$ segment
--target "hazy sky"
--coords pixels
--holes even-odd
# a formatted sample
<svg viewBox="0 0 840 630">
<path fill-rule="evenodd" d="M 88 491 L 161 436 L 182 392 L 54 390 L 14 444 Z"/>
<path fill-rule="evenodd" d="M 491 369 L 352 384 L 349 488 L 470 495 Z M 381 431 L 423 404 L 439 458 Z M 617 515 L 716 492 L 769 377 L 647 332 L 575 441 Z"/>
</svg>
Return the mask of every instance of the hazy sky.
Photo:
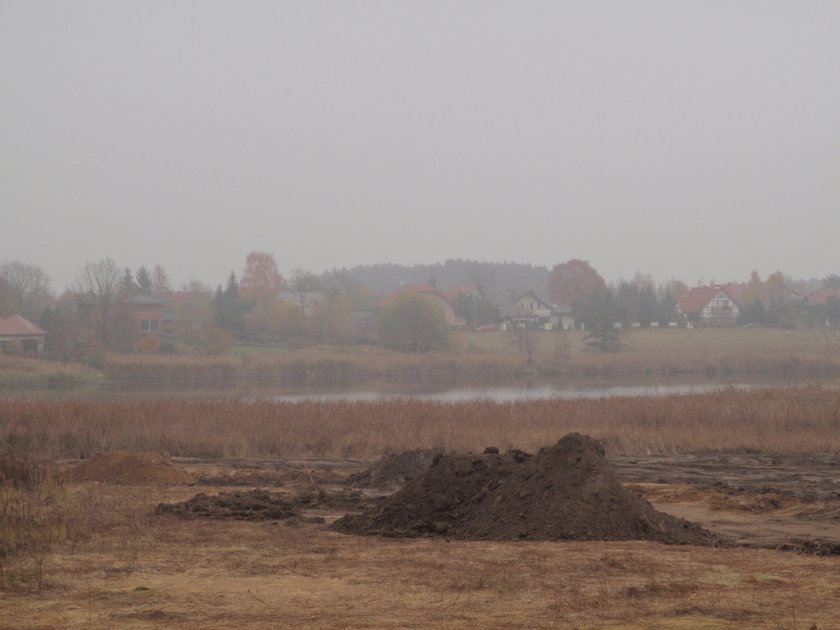
<svg viewBox="0 0 840 630">
<path fill-rule="evenodd" d="M 430 263 L 455 258 L 552 264 L 584 257 L 610 281 L 642 270 L 662 282 L 673 276 L 688 281 L 746 279 L 753 268 L 764 276 L 778 269 L 799 278 L 840 273 L 840 2 L 709 1 L 398 1 L 85 1 L 0 0 L 0 207 L 3 230 L 0 258 L 40 264 L 58 289 L 72 282 L 85 261 L 110 256 L 123 266 L 163 264 L 176 284 L 196 277 L 215 286 L 233 269 L 239 274 L 249 250 L 273 252 L 282 272 L 297 267 L 315 270 L 379 262 Z"/>
</svg>

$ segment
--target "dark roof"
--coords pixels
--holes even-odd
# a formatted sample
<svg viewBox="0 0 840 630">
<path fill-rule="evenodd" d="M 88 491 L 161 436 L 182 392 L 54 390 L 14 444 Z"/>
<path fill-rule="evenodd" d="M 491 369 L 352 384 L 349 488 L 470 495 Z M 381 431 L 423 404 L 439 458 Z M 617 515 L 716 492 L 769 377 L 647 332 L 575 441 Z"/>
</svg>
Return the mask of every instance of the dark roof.
<svg viewBox="0 0 840 630">
<path fill-rule="evenodd" d="M 16 314 L 6 318 L 0 318 L 0 335 L 7 336 L 36 336 L 47 335 L 47 332 L 23 317 Z"/>
<path fill-rule="evenodd" d="M 162 305 L 165 301 L 158 298 L 140 294 L 132 294 L 126 298 L 123 294 L 117 294 L 110 300 L 115 303 L 124 301 L 131 304 L 138 305 Z M 78 299 L 79 304 L 85 304 L 92 305 L 100 303 L 100 299 L 93 293 L 79 294 Z"/>
<path fill-rule="evenodd" d="M 478 290 L 476 285 L 456 285 L 448 287 L 443 293 L 444 297 L 451 301 L 463 294 L 472 295 L 478 294 Z"/>
</svg>

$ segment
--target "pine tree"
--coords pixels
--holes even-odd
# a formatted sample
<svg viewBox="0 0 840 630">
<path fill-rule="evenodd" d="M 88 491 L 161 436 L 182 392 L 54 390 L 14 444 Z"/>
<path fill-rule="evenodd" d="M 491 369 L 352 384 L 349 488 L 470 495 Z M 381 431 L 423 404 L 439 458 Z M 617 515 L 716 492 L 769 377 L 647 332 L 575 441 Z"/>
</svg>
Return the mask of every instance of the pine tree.
<svg viewBox="0 0 840 630">
<path fill-rule="evenodd" d="M 130 268 L 126 267 L 124 273 L 120 282 L 120 287 L 123 292 L 127 294 L 133 293 L 135 291 L 136 287 Z"/>
<path fill-rule="evenodd" d="M 140 266 L 136 274 L 136 284 L 138 289 L 141 294 L 148 296 L 152 295 L 152 279 L 151 275 L 145 266 Z"/>
</svg>

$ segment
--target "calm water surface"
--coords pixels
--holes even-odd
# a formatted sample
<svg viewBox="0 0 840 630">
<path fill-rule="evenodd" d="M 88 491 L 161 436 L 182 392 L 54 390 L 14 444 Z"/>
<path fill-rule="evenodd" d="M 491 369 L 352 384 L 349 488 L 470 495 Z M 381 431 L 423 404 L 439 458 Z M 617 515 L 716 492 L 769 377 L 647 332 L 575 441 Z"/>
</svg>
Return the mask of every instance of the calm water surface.
<svg viewBox="0 0 840 630">
<path fill-rule="evenodd" d="M 318 400 L 329 401 L 362 401 L 403 398 L 448 402 L 479 400 L 489 400 L 503 402 L 537 399 L 598 398 L 618 396 L 636 396 L 698 393 L 728 388 L 745 389 L 761 387 L 819 384 L 835 387 L 840 385 L 840 381 L 832 380 L 770 378 L 766 377 L 738 377 L 714 379 L 691 377 L 667 379 L 606 380 L 498 379 L 486 382 L 437 383 L 397 383 L 314 385 L 292 386 L 265 379 L 236 379 L 217 381 L 176 380 L 162 381 L 135 380 L 115 381 L 83 388 L 55 390 L 37 389 L 0 390 L 0 396 L 40 398 L 124 400 L 182 398 L 216 398 L 288 401 Z"/>
</svg>

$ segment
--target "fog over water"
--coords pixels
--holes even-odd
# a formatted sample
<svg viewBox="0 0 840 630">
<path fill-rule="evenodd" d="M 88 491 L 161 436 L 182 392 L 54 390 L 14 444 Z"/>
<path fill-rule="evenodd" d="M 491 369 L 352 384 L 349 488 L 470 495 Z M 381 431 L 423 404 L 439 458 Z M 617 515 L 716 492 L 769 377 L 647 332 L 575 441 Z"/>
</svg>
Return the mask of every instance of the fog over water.
<svg viewBox="0 0 840 630">
<path fill-rule="evenodd" d="M 752 1 L 458 2 L 219 2 L 5 1 L 0 4 L 0 204 L 6 237 L 0 256 L 41 265 L 58 289 L 70 284 L 85 261 L 109 256 L 125 267 L 163 265 L 176 285 L 195 277 L 215 286 L 253 250 L 273 252 L 282 270 L 300 267 L 316 270 L 378 262 L 427 263 L 458 258 L 551 265 L 574 257 L 588 259 L 609 281 L 647 271 L 661 282 L 675 276 L 688 282 L 746 280 L 751 270 L 810 278 L 836 273 L 840 188 L 840 3 Z"/>
</svg>

